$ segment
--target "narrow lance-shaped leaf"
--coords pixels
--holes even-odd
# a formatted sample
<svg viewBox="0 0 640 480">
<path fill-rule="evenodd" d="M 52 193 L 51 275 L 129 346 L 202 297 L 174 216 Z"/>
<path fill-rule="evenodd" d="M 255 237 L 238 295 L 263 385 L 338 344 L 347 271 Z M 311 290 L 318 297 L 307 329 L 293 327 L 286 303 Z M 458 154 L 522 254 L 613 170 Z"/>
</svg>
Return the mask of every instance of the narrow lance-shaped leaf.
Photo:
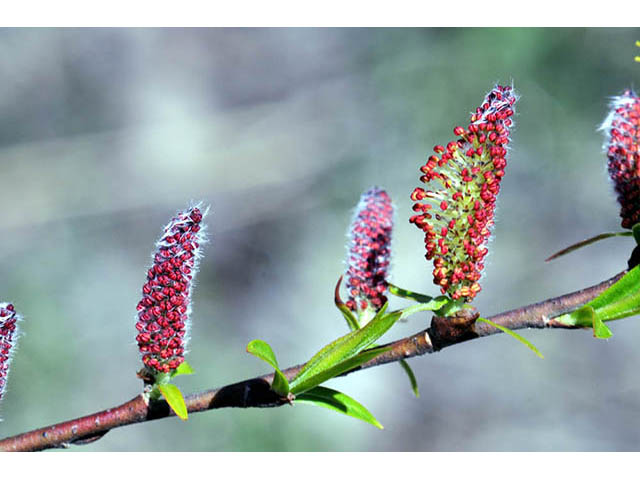
<svg viewBox="0 0 640 480">
<path fill-rule="evenodd" d="M 334 302 L 336 306 L 341 312 L 349 327 L 352 331 L 360 328 L 359 323 L 355 316 L 352 312 L 341 299 L 339 290 L 343 277 L 344 276 L 340 276 L 336 285 L 334 295 Z"/>
<path fill-rule="evenodd" d="M 586 305 L 572 312 L 571 316 L 579 325 L 590 325 L 593 329 L 593 336 L 596 338 L 600 338 L 605 339 L 609 338 L 613 335 L 610 329 L 605 325 L 600 317 L 596 313 L 593 307 L 588 305 Z"/>
<path fill-rule="evenodd" d="M 406 360 L 403 359 L 398 362 L 407 375 L 409 379 L 412 390 L 416 398 L 420 397 L 419 393 L 418 384 L 415 376 L 410 366 Z"/>
<path fill-rule="evenodd" d="M 594 309 L 604 322 L 606 321 L 627 316 L 627 313 L 634 314 L 640 306 L 640 267 L 635 267 L 626 274 L 619 280 L 595 298 L 586 304 Z"/>
<path fill-rule="evenodd" d="M 321 349 L 302 369 L 296 377 L 291 383 L 291 388 L 299 384 L 304 381 L 309 377 L 317 375 L 321 371 L 326 370 L 357 354 L 374 342 L 390 329 L 393 324 L 400 318 L 402 312 L 395 312 L 385 315 L 386 308 L 388 304 L 385 304 L 375 317 L 365 326 L 342 337 Z"/>
<path fill-rule="evenodd" d="M 518 340 L 529 348 L 539 357 L 544 358 L 541 352 L 530 342 L 512 330 L 508 328 L 498 324 L 485 318 L 480 317 L 476 320 L 478 321 L 486 323 L 496 328 Z"/>
<path fill-rule="evenodd" d="M 407 308 L 403 310 L 402 319 L 406 318 L 416 312 L 427 310 L 434 311 L 439 316 L 448 316 L 452 315 L 464 307 L 465 303 L 464 299 L 453 300 L 447 296 L 443 296 L 432 297 L 401 288 L 395 285 L 389 284 L 389 292 L 399 297 L 417 301 L 419 304 Z"/>
<path fill-rule="evenodd" d="M 295 379 L 291 385 L 291 392 L 297 394 L 308 390 L 348 371 L 358 367 L 363 364 L 390 350 L 392 347 L 380 347 L 363 351 L 343 361 L 325 369 L 319 370 L 315 373 L 311 373 L 299 380 Z"/>
<path fill-rule="evenodd" d="M 608 233 L 603 233 L 582 241 L 572 245 L 552 255 L 545 260 L 547 262 L 551 261 L 574 251 L 597 242 L 601 240 L 613 237 L 620 236 L 631 236 L 632 232 L 606 232 Z"/>
<path fill-rule="evenodd" d="M 360 326 L 358 321 L 352 313 L 341 300 L 339 292 L 339 289 L 342 278 L 341 276 L 336 286 L 335 293 L 335 304 L 343 314 L 351 331 L 358 330 Z M 411 368 L 405 360 L 401 360 L 399 363 L 401 367 L 405 372 L 409 379 L 413 391 L 416 397 L 419 397 L 419 392 L 417 382 L 414 374 Z M 435 302 L 429 297 L 423 296 L 422 299 L 430 299 L 426 302 L 437 309 L 445 304 L 439 302 Z M 389 290 L 393 294 L 392 287 L 397 293 L 400 289 L 399 288 L 388 284 Z M 405 309 L 401 317 L 404 316 L 408 316 L 414 312 L 409 312 Z M 446 300 L 448 300 L 447 297 L 440 297 Z M 405 289 L 403 292 L 407 292 Z"/>
<path fill-rule="evenodd" d="M 269 344 L 261 340 L 257 339 L 249 343 L 246 348 L 247 352 L 257 357 L 266 362 L 275 369 L 273 382 L 272 383 L 272 389 L 280 395 L 285 396 L 289 393 L 289 384 L 286 378 L 279 368 L 275 355 Z"/>
<path fill-rule="evenodd" d="M 352 398 L 341 392 L 324 387 L 317 386 L 313 389 L 301 394 L 297 396 L 294 403 L 307 403 L 325 408 L 350 416 L 368 423 L 378 428 L 383 429 L 383 427 L 365 407 Z"/>
<path fill-rule="evenodd" d="M 390 293 L 396 296 L 403 298 L 411 299 L 421 303 L 427 303 L 433 300 L 433 297 L 426 295 L 418 293 L 405 289 L 399 287 L 390 283 L 388 285 L 388 289 Z"/>
<path fill-rule="evenodd" d="M 610 287 L 584 306 L 572 312 L 554 318 L 555 322 L 568 326 L 595 327 L 594 336 L 605 335 L 598 338 L 608 338 L 607 333 L 600 327 L 600 323 L 627 317 L 640 313 L 640 266 L 636 266 Z M 595 323 L 590 310 L 586 306 L 591 308 L 595 317 Z"/>
<path fill-rule="evenodd" d="M 443 310 L 446 307 L 456 302 L 444 296 L 439 296 L 426 303 L 420 303 L 406 308 L 401 310 L 401 319 L 405 319 L 414 314 L 423 311 L 434 311 L 438 312 Z"/>
</svg>

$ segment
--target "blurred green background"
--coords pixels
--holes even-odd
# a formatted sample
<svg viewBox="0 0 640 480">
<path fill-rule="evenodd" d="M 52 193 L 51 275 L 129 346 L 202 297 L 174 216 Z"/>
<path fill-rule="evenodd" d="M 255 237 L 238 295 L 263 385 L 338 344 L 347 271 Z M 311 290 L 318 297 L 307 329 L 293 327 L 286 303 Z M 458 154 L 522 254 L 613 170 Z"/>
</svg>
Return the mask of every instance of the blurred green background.
<svg viewBox="0 0 640 480">
<path fill-rule="evenodd" d="M 603 231 L 619 230 L 618 212 L 597 127 L 606 115 L 609 98 L 640 79 L 640 64 L 633 62 L 640 30 L 616 29 L 0 29 L 0 199 L 0 298 L 13 302 L 26 319 L 1 412 L 0 436 L 4 437 L 120 404 L 140 392 L 134 318 L 152 247 L 169 218 L 193 199 L 213 205 L 208 221 L 210 238 L 195 288 L 189 360 L 198 374 L 176 380 L 186 394 L 267 373 L 267 366 L 245 353 L 246 342 L 258 337 L 272 343 L 282 366 L 303 362 L 327 342 L 347 332 L 345 323 L 332 303 L 333 287 L 343 269 L 345 233 L 360 192 L 377 183 L 387 189 L 397 206 L 392 281 L 407 288 L 435 293 L 420 231 L 407 223 L 411 210 L 410 192 L 419 184 L 419 168 L 435 144 L 451 141 L 453 126 L 464 123 L 495 82 L 512 83 L 521 95 L 482 291 L 474 304 L 485 316 L 597 283 L 625 268 L 633 239 L 613 238 L 546 265 L 544 258 L 567 245 Z M 306 405 L 258 410 L 229 409 L 196 414 L 186 423 L 174 418 L 116 429 L 95 444 L 71 449 L 84 451 L 423 450 L 640 450 L 639 319 L 633 318 L 613 323 L 614 338 L 597 342 L 588 331 L 522 331 L 544 354 L 543 361 L 505 334 L 475 341 L 411 360 L 423 395 L 415 399 L 398 364 L 372 369 L 329 382 L 364 403 L 385 426 L 384 432 L 347 417 Z M 382 340 L 392 340 L 426 328 L 430 316 L 421 313 L 392 329 Z"/>
</svg>

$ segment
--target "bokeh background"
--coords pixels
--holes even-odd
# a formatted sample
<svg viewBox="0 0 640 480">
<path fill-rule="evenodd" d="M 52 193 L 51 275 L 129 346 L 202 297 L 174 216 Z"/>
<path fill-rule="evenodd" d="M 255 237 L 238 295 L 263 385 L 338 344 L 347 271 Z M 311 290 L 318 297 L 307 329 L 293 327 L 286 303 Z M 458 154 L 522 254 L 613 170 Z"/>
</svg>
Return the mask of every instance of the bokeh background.
<svg viewBox="0 0 640 480">
<path fill-rule="evenodd" d="M 198 277 L 188 360 L 198 372 L 177 382 L 186 394 L 266 373 L 266 365 L 245 353 L 245 344 L 256 337 L 271 342 L 283 366 L 304 362 L 323 345 L 346 332 L 346 325 L 332 303 L 333 286 L 343 270 L 345 233 L 360 193 L 375 183 L 386 188 L 397 206 L 392 280 L 406 288 L 435 293 L 420 232 L 408 223 L 411 190 L 419 184 L 419 168 L 434 145 L 453 139 L 452 127 L 464 123 L 494 82 L 513 83 L 521 96 L 482 292 L 474 303 L 485 316 L 594 284 L 624 269 L 634 241 L 628 238 L 611 239 L 551 263 L 543 260 L 562 247 L 600 232 L 619 230 L 617 204 L 607 175 L 598 126 L 606 115 L 609 98 L 640 79 L 640 64 L 633 62 L 640 30 L 611 29 L 1 29 L 0 34 L 0 298 L 14 302 L 26 319 L 1 411 L 0 436 L 11 435 L 120 404 L 140 392 L 134 318 L 152 247 L 169 217 L 195 199 L 213 206 L 208 221 L 210 237 Z M 307 405 L 259 410 L 229 409 L 196 414 L 186 424 L 174 418 L 112 430 L 101 441 L 72 451 L 251 451 L 260 450 L 307 451 L 640 450 L 639 318 L 616 321 L 610 341 L 595 340 L 588 331 L 523 331 L 546 354 L 543 361 L 510 337 L 498 335 L 411 360 L 423 394 L 416 400 L 398 364 L 371 369 L 329 383 L 363 402 L 385 426 L 384 432 L 347 417 Z M 392 340 L 425 329 L 430 317 L 423 313 L 393 328 L 383 339 Z"/>
</svg>

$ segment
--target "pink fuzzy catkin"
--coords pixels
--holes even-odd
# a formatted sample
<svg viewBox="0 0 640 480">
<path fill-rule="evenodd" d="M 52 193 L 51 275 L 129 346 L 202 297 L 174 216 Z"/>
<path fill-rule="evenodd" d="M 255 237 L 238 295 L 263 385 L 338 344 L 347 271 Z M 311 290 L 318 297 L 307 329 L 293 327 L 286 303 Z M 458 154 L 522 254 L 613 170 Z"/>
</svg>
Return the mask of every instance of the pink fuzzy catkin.
<svg viewBox="0 0 640 480">
<path fill-rule="evenodd" d="M 17 324 L 20 318 L 12 304 L 8 303 L 0 303 L 0 400 L 2 399 L 6 386 L 12 355 L 15 349 L 18 333 Z"/>
<path fill-rule="evenodd" d="M 389 195 L 383 190 L 377 187 L 373 187 L 362 194 L 354 215 L 349 231 L 349 237 L 346 278 L 346 284 L 349 291 L 349 298 L 346 304 L 351 311 L 379 310 L 387 300 L 385 293 L 387 289 L 387 276 L 391 253 L 391 237 L 393 225 L 393 207 Z"/>
<path fill-rule="evenodd" d="M 177 214 L 165 228 L 162 236 L 157 243 L 152 266 L 148 269 L 147 280 L 142 289 L 142 298 L 137 307 L 139 317 L 135 327 L 139 332 L 136 338 L 144 365 L 152 374 L 167 373 L 177 368 L 183 361 L 188 336 L 189 318 L 191 310 L 191 296 L 194 276 L 197 270 L 201 246 L 205 238 L 201 223 L 206 211 L 203 213 L 198 205 Z"/>
<path fill-rule="evenodd" d="M 613 182 L 619 203 L 621 207 L 620 214 L 622 219 L 621 226 L 625 228 L 632 228 L 634 224 L 640 222 L 640 99 L 630 88 L 620 96 L 614 98 L 611 104 L 611 110 L 601 129 L 606 131 L 606 136 L 605 148 L 608 159 L 608 171 Z"/>
</svg>

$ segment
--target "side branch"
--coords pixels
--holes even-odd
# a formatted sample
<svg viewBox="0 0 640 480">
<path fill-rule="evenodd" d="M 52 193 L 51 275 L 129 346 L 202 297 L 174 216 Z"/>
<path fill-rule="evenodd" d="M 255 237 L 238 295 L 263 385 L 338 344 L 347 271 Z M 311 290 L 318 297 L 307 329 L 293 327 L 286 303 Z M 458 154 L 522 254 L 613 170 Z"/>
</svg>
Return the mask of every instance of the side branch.
<svg viewBox="0 0 640 480">
<path fill-rule="evenodd" d="M 174 415 L 164 400 L 148 403 L 141 394 L 122 405 L 83 417 L 0 440 L 0 451 L 34 451 L 89 443 L 99 439 L 111 429 L 142 422 L 168 417 Z M 392 349 L 355 369 L 344 374 L 438 351 L 446 347 L 472 339 L 500 333 L 496 328 L 484 323 L 476 323 L 474 317 L 467 316 L 444 320 L 434 317 L 430 328 L 386 345 Z M 622 277 L 627 272 L 622 272 L 610 279 L 582 290 L 498 314 L 488 318 L 498 324 L 513 330 L 528 328 L 571 328 L 554 322 L 553 318 L 581 306 L 594 298 Z M 229 407 L 247 408 L 254 407 L 260 408 L 277 407 L 289 403 L 269 389 L 274 375 L 270 374 L 223 387 L 186 396 L 185 400 L 189 414 L 213 409 Z M 293 379 L 303 365 L 298 365 L 282 371 L 289 380 Z"/>
</svg>

